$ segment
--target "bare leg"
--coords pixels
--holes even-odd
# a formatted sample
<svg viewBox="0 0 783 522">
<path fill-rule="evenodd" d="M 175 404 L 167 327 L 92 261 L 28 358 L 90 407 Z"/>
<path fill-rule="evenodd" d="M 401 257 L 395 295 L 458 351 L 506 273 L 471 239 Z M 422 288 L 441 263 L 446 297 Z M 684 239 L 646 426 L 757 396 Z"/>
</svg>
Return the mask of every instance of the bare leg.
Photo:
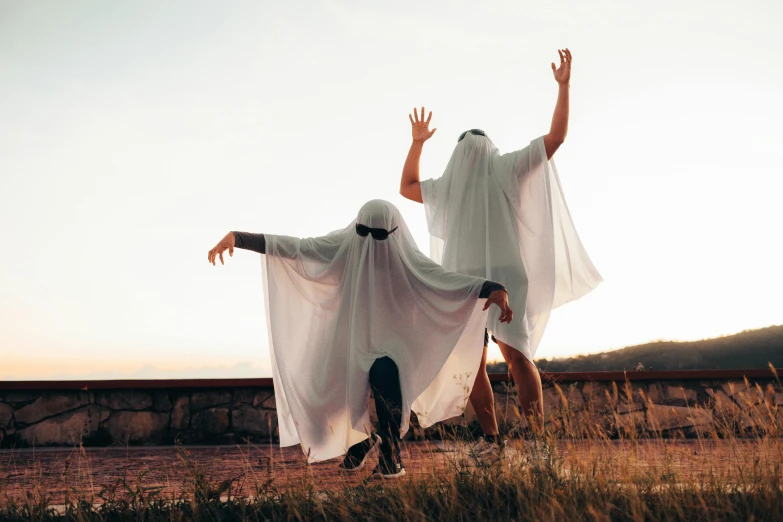
<svg viewBox="0 0 783 522">
<path fill-rule="evenodd" d="M 486 369 L 487 347 L 485 344 L 480 366 L 469 398 L 472 406 L 477 416 L 483 432 L 486 435 L 498 435 L 499 432 L 494 409 L 494 396 L 490 381 Z"/>
<path fill-rule="evenodd" d="M 508 366 L 517 388 L 519 402 L 530 427 L 536 431 L 542 428 L 544 415 L 542 385 L 539 373 L 535 365 L 520 352 L 512 347 L 500 341 L 496 341 Z"/>
</svg>

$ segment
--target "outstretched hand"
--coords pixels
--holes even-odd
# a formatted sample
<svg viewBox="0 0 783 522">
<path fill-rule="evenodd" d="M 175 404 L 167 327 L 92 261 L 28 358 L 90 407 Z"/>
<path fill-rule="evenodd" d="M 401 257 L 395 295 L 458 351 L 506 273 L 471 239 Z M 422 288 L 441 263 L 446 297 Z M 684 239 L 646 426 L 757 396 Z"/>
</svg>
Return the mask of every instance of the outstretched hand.
<svg viewBox="0 0 783 522">
<path fill-rule="evenodd" d="M 235 245 L 235 238 L 233 232 L 229 232 L 216 246 L 209 251 L 208 255 L 208 259 L 211 264 L 216 265 L 216 257 L 220 257 L 221 264 L 224 264 L 223 253 L 228 249 L 229 256 L 233 256 L 233 253 Z"/>
<path fill-rule="evenodd" d="M 412 134 L 413 140 L 423 142 L 429 139 L 437 129 L 435 127 L 431 132 L 428 128 L 432 116 L 432 112 L 429 113 L 428 118 L 424 121 L 425 110 L 423 106 L 421 109 L 421 121 L 417 111 L 414 107 L 414 113 L 412 117 L 409 113 L 409 117 L 412 125 Z"/>
<path fill-rule="evenodd" d="M 560 58 L 560 66 L 556 67 L 555 62 L 551 63 L 551 67 L 556 81 L 562 85 L 567 85 L 570 80 L 572 57 L 570 52 L 567 48 L 558 51 Z"/>
<path fill-rule="evenodd" d="M 510 307 L 508 301 L 508 293 L 504 290 L 495 290 L 488 297 L 483 309 L 485 311 L 493 304 L 497 305 L 501 311 L 500 322 L 510 323 L 513 317 L 513 311 Z"/>
</svg>

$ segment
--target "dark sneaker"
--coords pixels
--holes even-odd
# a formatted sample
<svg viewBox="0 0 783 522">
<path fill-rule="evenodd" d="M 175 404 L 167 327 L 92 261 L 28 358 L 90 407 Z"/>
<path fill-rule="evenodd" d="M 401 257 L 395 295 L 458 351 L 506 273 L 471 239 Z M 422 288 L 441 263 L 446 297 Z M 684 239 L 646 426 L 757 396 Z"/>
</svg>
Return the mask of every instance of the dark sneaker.
<svg viewBox="0 0 783 522">
<path fill-rule="evenodd" d="M 381 453 L 378 464 L 373 471 L 371 477 L 373 479 L 394 479 L 402 477 L 406 475 L 406 471 L 402 463 L 398 444 L 392 445 L 384 441 L 381 445 Z"/>
<path fill-rule="evenodd" d="M 354 445 L 349 449 L 339 468 L 344 471 L 355 472 L 360 471 L 364 466 L 368 458 L 378 451 L 381 441 L 380 435 L 372 434 L 370 438 Z"/>
<path fill-rule="evenodd" d="M 399 461 L 391 465 L 386 464 L 386 461 L 379 461 L 379 464 L 374 469 L 371 476 L 372 479 L 394 479 L 402 477 L 406 475 L 406 471 L 401 462 Z"/>
</svg>

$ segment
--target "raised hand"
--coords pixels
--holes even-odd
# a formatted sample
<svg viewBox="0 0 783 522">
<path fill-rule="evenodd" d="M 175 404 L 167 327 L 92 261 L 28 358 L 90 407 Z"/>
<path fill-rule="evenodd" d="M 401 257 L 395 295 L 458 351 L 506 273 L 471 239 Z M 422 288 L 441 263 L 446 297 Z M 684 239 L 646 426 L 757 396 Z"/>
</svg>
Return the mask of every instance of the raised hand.
<svg viewBox="0 0 783 522">
<path fill-rule="evenodd" d="M 570 51 L 566 48 L 565 50 L 558 50 L 560 58 L 560 66 L 556 67 L 555 62 L 551 63 L 551 67 L 556 81 L 562 85 L 567 85 L 570 80 L 572 57 Z"/>
<path fill-rule="evenodd" d="M 229 256 L 233 256 L 233 253 L 235 245 L 235 238 L 232 232 L 229 232 L 216 246 L 209 251 L 208 256 L 208 261 L 215 266 L 216 257 L 220 257 L 221 264 L 224 264 L 223 253 L 228 249 Z"/>
<path fill-rule="evenodd" d="M 412 136 L 414 141 L 424 142 L 432 136 L 437 129 L 435 127 L 431 132 L 428 128 L 432 116 L 432 112 L 429 113 L 428 118 L 424 121 L 425 110 L 423 106 L 421 109 L 421 120 L 419 119 L 419 115 L 415 107 L 413 116 L 409 115 L 412 126 Z"/>
<path fill-rule="evenodd" d="M 483 310 L 487 310 L 493 303 L 501 309 L 500 322 L 510 323 L 513 317 L 513 311 L 510 307 L 508 301 L 508 293 L 504 290 L 494 290 L 489 296 L 484 306 Z"/>
</svg>

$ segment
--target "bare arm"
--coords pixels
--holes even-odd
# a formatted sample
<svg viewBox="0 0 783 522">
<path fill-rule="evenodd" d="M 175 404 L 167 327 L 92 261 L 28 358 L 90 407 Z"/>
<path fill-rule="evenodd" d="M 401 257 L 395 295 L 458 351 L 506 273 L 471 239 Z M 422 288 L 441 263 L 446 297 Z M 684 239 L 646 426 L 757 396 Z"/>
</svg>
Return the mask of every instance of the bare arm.
<svg viewBox="0 0 783 522">
<path fill-rule="evenodd" d="M 569 114 L 569 87 L 571 64 L 572 59 L 569 49 L 562 50 L 558 50 L 561 60 L 560 67 L 556 67 L 554 63 L 551 64 L 554 76 L 558 84 L 559 88 L 557 101 L 552 120 L 549 133 L 544 136 L 544 141 L 547 157 L 549 160 L 564 141 L 567 135 Z"/>
<path fill-rule="evenodd" d="M 416 202 L 423 203 L 420 184 L 419 169 L 419 163 L 423 147 L 423 141 L 413 141 L 409 150 L 403 169 L 400 187 L 400 193 L 403 197 Z"/>
<path fill-rule="evenodd" d="M 403 197 L 416 202 L 423 203 L 420 184 L 419 164 L 424 142 L 432 136 L 437 129 L 429 131 L 428 127 L 432 116 L 431 110 L 426 121 L 423 119 L 425 112 L 424 107 L 421 108 L 421 121 L 416 109 L 414 109 L 415 120 L 409 113 L 409 118 L 412 125 L 412 134 L 413 140 L 403 168 L 400 186 L 400 193 Z"/>
<path fill-rule="evenodd" d="M 483 309 L 486 310 L 493 304 L 497 305 L 501 309 L 501 314 L 499 318 L 500 322 L 510 323 L 513 318 L 513 311 L 510 307 L 508 301 L 508 294 L 505 288 L 494 290 L 490 295 L 489 295 Z"/>
<path fill-rule="evenodd" d="M 235 237 L 233 232 L 229 232 L 208 253 L 208 261 L 215 266 L 217 256 L 224 265 L 223 253 L 228 249 L 229 256 L 233 256 L 233 252 L 236 244 Z"/>
<path fill-rule="evenodd" d="M 250 250 L 262 254 L 267 254 L 266 248 L 267 240 L 265 233 L 252 233 L 236 231 L 231 231 L 216 245 L 208 253 L 208 261 L 215 266 L 218 257 L 222 265 L 224 262 L 223 253 L 228 249 L 229 256 L 233 256 L 233 252 L 235 248 Z M 281 257 L 293 258 L 299 248 L 279 251 L 274 252 L 276 256 Z"/>
</svg>

